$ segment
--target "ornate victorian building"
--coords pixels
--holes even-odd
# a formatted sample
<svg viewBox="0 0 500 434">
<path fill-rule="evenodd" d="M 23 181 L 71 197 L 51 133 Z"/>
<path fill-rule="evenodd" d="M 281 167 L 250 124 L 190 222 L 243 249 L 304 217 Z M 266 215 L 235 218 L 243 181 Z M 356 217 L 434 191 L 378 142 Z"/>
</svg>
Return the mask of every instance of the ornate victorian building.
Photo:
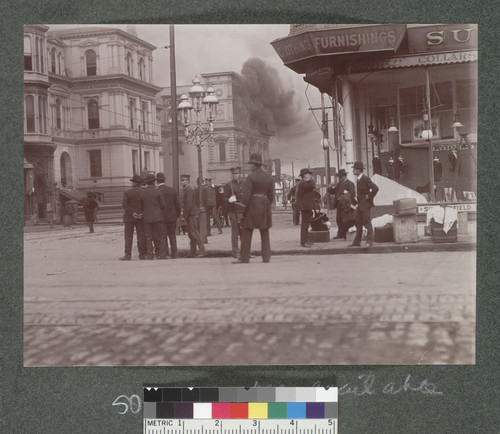
<svg viewBox="0 0 500 434">
<path fill-rule="evenodd" d="M 43 25 L 27 25 L 24 29 L 24 84 L 25 222 L 32 223 L 45 219 L 56 204 L 69 198 L 77 198 L 87 191 L 96 192 L 103 204 L 121 203 L 123 191 L 130 185 L 129 179 L 133 174 L 148 170 L 158 171 L 160 167 L 161 130 L 159 112 L 155 98 L 160 89 L 152 83 L 153 51 L 155 47 L 127 32 L 111 28 L 81 28 L 53 31 Z"/>
</svg>

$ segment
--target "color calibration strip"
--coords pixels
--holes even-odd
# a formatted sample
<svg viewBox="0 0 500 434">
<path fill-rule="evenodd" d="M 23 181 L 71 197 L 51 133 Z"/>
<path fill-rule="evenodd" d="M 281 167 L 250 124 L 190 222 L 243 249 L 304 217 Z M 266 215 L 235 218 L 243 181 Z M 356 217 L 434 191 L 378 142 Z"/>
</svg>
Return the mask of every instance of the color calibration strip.
<svg viewBox="0 0 500 434">
<path fill-rule="evenodd" d="M 144 434 L 151 434 L 323 434 L 336 434 L 338 414 L 338 389 L 334 387 L 328 388 L 317 387 L 239 388 L 177 388 L 145 387 L 144 392 Z"/>
</svg>

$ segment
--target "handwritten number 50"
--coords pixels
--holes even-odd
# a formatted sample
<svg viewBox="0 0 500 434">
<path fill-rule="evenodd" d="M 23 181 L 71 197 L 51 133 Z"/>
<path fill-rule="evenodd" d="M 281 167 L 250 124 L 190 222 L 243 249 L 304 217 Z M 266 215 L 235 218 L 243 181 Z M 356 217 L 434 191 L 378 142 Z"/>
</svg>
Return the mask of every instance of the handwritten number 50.
<svg viewBox="0 0 500 434">
<path fill-rule="evenodd" d="M 119 414 L 124 415 L 130 410 L 133 414 L 139 413 L 141 409 L 141 401 L 139 395 L 133 395 L 129 397 L 123 395 L 119 395 L 115 400 L 112 405 L 115 406 L 124 406 L 123 411 L 119 411 Z"/>
</svg>

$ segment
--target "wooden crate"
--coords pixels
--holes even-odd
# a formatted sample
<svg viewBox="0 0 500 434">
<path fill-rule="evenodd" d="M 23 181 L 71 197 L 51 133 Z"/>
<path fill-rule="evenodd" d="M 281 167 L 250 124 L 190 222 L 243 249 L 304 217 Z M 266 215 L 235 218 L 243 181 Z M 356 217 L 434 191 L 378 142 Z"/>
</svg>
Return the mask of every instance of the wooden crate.
<svg viewBox="0 0 500 434">
<path fill-rule="evenodd" d="M 413 243 L 418 241 L 418 236 L 417 215 L 393 215 L 393 226 L 394 242 L 398 244 L 405 243 Z"/>
</svg>

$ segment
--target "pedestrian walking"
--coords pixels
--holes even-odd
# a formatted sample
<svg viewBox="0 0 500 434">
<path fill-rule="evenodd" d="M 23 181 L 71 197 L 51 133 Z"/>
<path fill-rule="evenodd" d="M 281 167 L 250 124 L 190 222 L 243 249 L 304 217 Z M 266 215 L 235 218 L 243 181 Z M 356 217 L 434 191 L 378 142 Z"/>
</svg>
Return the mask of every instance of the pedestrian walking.
<svg viewBox="0 0 500 434">
<path fill-rule="evenodd" d="M 224 186 L 224 194 L 227 205 L 229 218 L 231 226 L 231 240 L 232 254 L 233 258 L 238 259 L 240 254 L 239 245 L 239 240 L 241 236 L 241 221 L 244 209 L 242 203 L 243 195 L 242 197 L 243 184 L 241 177 L 241 167 L 234 167 L 230 169 L 231 175 L 231 180 Z"/>
<path fill-rule="evenodd" d="M 356 231 L 356 235 L 351 247 L 360 246 L 363 233 L 363 227 L 367 228 L 366 244 L 366 248 L 373 246 L 373 227 L 371 221 L 371 209 L 374 205 L 373 200 L 379 189 L 377 185 L 372 182 L 370 178 L 363 174 L 364 166 L 362 162 L 358 161 L 353 164 L 353 172 L 357 179 L 356 186 L 356 202 L 357 204 L 355 220 Z"/>
<path fill-rule="evenodd" d="M 89 233 L 94 233 L 94 223 L 96 220 L 96 215 L 99 208 L 99 204 L 95 198 L 95 194 L 91 192 L 86 192 L 87 196 L 84 201 L 83 205 L 83 209 L 85 217 L 85 220 L 89 228 Z"/>
<path fill-rule="evenodd" d="M 240 259 L 232 263 L 248 263 L 250 259 L 251 242 L 253 231 L 256 228 L 260 230 L 262 256 L 263 262 L 269 262 L 271 257 L 270 238 L 269 229 L 272 225 L 271 205 L 274 199 L 274 183 L 273 178 L 262 170 L 262 155 L 253 153 L 255 154 L 251 154 L 249 162 L 252 171 L 247 177 L 243 186 L 243 197 L 242 202 L 245 207 L 241 224 L 242 230 Z"/>
<path fill-rule="evenodd" d="M 157 259 L 166 259 L 163 243 L 164 239 L 163 222 L 163 211 L 166 205 L 162 195 L 155 186 L 156 176 L 151 172 L 146 178 L 147 187 L 142 191 L 141 200 L 143 211 L 143 217 L 145 226 L 147 255 L 147 259 L 153 260 L 156 253 Z M 153 250 L 153 243 L 154 241 L 155 253 Z"/>
<path fill-rule="evenodd" d="M 124 193 L 122 204 L 124 209 L 123 221 L 124 225 L 125 251 L 124 256 L 119 258 L 121 260 L 131 260 L 134 230 L 135 229 L 137 241 L 137 246 L 139 254 L 139 259 L 143 260 L 147 259 L 147 253 L 145 229 L 144 225 L 142 203 L 141 199 L 142 191 L 141 185 L 143 184 L 144 180 L 141 176 L 136 174 L 129 180 L 133 182 L 133 187 Z"/>
<path fill-rule="evenodd" d="M 193 258 L 197 256 L 196 250 L 198 246 L 199 252 L 198 257 L 202 257 L 206 256 L 206 251 L 200 236 L 199 229 L 199 209 L 195 195 L 195 191 L 190 185 L 190 175 L 181 175 L 181 184 L 183 188 L 182 203 L 182 215 L 187 223 L 188 236 L 190 240 L 190 252 L 188 257 Z"/>
<path fill-rule="evenodd" d="M 216 189 L 212 186 L 210 178 L 205 178 L 204 192 L 206 199 L 206 209 L 207 231 L 207 236 L 211 236 L 211 218 L 213 218 L 218 230 L 219 235 L 223 233 L 220 220 L 217 211 Z"/>
<path fill-rule="evenodd" d="M 296 180 L 295 178 L 295 184 L 290 190 L 287 196 L 287 200 L 289 200 L 291 204 L 292 208 L 293 224 L 295 225 L 299 225 L 300 217 L 300 212 L 297 208 L 296 201 L 296 192 L 297 184 L 300 182 L 301 178 L 297 178 Z"/>
<path fill-rule="evenodd" d="M 163 222 L 163 229 L 164 239 L 163 243 L 164 251 L 162 256 L 169 256 L 169 243 L 170 245 L 170 257 L 174 260 L 177 256 L 176 225 L 177 220 L 181 214 L 179 198 L 177 193 L 174 188 L 165 185 L 165 175 L 161 172 L 157 172 L 156 177 L 158 190 L 162 195 L 165 202 L 165 207 L 163 210 L 164 221 Z"/>
<path fill-rule="evenodd" d="M 347 178 L 347 173 L 345 169 L 340 169 L 338 173 L 339 181 L 335 187 L 330 186 L 327 190 L 328 193 L 334 196 L 334 203 L 333 207 L 336 211 L 337 234 L 334 239 L 346 239 L 347 232 L 350 227 L 354 225 L 354 219 L 353 210 L 351 206 L 355 198 L 355 184 Z"/>
<path fill-rule="evenodd" d="M 308 240 L 308 231 L 313 211 L 316 207 L 315 189 L 316 187 L 314 179 L 312 177 L 312 173 L 309 169 L 305 168 L 300 171 L 301 181 L 297 184 L 296 205 L 301 214 L 300 243 L 302 247 L 309 248 L 313 246 Z"/>
</svg>

